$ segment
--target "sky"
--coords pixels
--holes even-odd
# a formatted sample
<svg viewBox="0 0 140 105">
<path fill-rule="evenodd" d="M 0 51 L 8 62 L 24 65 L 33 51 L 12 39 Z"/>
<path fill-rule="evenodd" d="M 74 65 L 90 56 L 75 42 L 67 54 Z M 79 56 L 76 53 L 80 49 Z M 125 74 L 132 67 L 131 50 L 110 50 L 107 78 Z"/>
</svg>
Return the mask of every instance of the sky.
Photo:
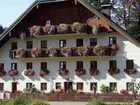
<svg viewBox="0 0 140 105">
<path fill-rule="evenodd" d="M 4 27 L 9 27 L 22 13 L 36 0 L 0 0 L 0 24 Z"/>
</svg>

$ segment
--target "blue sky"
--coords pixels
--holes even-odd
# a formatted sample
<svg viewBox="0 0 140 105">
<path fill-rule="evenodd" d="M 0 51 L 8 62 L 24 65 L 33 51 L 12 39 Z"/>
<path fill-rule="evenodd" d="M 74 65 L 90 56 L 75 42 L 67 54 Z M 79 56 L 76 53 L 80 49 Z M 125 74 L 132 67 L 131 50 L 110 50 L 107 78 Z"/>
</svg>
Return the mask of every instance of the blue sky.
<svg viewBox="0 0 140 105">
<path fill-rule="evenodd" d="M 0 0 L 0 24 L 4 25 L 2 26 L 5 27 L 9 27 L 22 13 L 36 0 Z"/>
</svg>

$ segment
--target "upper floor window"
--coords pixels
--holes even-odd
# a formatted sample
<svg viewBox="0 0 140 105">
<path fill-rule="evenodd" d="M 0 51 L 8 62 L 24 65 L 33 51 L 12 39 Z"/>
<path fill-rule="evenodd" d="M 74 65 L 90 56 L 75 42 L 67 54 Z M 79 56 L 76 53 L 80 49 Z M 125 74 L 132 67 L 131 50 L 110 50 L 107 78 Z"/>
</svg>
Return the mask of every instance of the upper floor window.
<svg viewBox="0 0 140 105">
<path fill-rule="evenodd" d="M 126 69 L 134 69 L 134 64 L 133 60 L 126 60 Z"/>
<path fill-rule="evenodd" d="M 41 83 L 41 91 L 43 91 L 47 90 L 47 83 Z"/>
<path fill-rule="evenodd" d="M 77 61 L 77 69 L 83 69 L 83 61 Z"/>
<path fill-rule="evenodd" d="M 66 62 L 64 61 L 60 61 L 59 64 L 59 68 L 62 69 L 66 69 Z"/>
<path fill-rule="evenodd" d="M 126 85 L 126 89 L 127 91 L 131 91 L 131 82 L 127 82 Z"/>
<path fill-rule="evenodd" d="M 41 62 L 41 70 L 47 70 L 47 62 Z"/>
<path fill-rule="evenodd" d="M 76 45 L 77 47 L 82 46 L 83 46 L 83 39 L 77 39 L 76 41 Z"/>
<path fill-rule="evenodd" d="M 118 68 L 117 67 L 117 61 L 115 60 L 110 60 L 109 63 L 109 68 L 114 69 Z"/>
<path fill-rule="evenodd" d="M 13 70 L 17 70 L 17 63 L 11 63 L 11 69 Z"/>
<path fill-rule="evenodd" d="M 77 90 L 82 90 L 83 92 L 83 82 L 77 82 Z"/>
<path fill-rule="evenodd" d="M 97 61 L 90 61 L 90 69 L 97 69 Z"/>
<path fill-rule="evenodd" d="M 41 48 L 47 48 L 47 40 L 42 40 L 41 43 Z"/>
<path fill-rule="evenodd" d="M 117 91 L 117 83 L 115 82 L 110 82 L 110 91 Z"/>
<path fill-rule="evenodd" d="M 4 89 L 4 83 L 0 83 L 0 91 L 3 91 Z"/>
<path fill-rule="evenodd" d="M 117 44 L 116 39 L 116 37 L 109 37 L 109 45 L 116 44 Z"/>
<path fill-rule="evenodd" d="M 30 62 L 29 61 L 26 65 L 26 69 L 32 69 L 32 63 Z"/>
<path fill-rule="evenodd" d="M 66 40 L 61 40 L 60 39 L 59 44 L 60 49 L 62 47 L 66 47 Z"/>
<path fill-rule="evenodd" d="M 32 49 L 33 47 L 33 42 L 31 41 L 27 41 L 26 46 L 27 49 Z"/>
<path fill-rule="evenodd" d="M 4 63 L 0 63 L 0 70 L 4 70 Z"/>
<path fill-rule="evenodd" d="M 96 46 L 97 44 L 97 38 L 90 38 L 90 46 Z"/>
<path fill-rule="evenodd" d="M 12 42 L 11 44 L 11 48 L 12 50 L 17 49 L 17 42 Z"/>
</svg>

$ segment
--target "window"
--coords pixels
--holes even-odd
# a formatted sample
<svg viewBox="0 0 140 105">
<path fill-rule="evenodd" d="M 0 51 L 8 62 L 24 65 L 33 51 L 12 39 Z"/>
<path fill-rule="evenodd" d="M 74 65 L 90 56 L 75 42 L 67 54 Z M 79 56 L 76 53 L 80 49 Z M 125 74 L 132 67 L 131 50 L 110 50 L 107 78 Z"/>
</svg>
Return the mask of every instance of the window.
<svg viewBox="0 0 140 105">
<path fill-rule="evenodd" d="M 77 39 L 76 41 L 76 45 L 77 47 L 82 46 L 83 46 L 83 39 Z"/>
<path fill-rule="evenodd" d="M 61 40 L 60 39 L 59 44 L 60 49 L 62 47 L 66 47 L 66 40 Z"/>
<path fill-rule="evenodd" d="M 3 91 L 4 89 L 4 83 L 0 83 L 0 91 Z"/>
<path fill-rule="evenodd" d="M 29 91 L 32 87 L 32 83 L 26 83 L 26 89 L 29 89 Z"/>
<path fill-rule="evenodd" d="M 97 69 L 97 61 L 90 61 L 90 69 L 95 68 L 93 69 Z"/>
<path fill-rule="evenodd" d="M 90 91 L 95 91 L 96 90 L 97 92 L 97 82 L 91 82 L 90 85 Z"/>
<path fill-rule="evenodd" d="M 110 60 L 109 63 L 109 68 L 116 69 L 117 67 L 117 61 L 115 60 Z"/>
<path fill-rule="evenodd" d="M 115 82 L 110 82 L 110 91 L 117 91 L 117 83 Z"/>
<path fill-rule="evenodd" d="M 66 69 L 66 62 L 64 61 L 60 61 L 59 64 L 59 69 Z"/>
<path fill-rule="evenodd" d="M 131 91 L 131 82 L 127 82 L 126 85 L 126 89 L 127 91 Z"/>
<path fill-rule="evenodd" d="M 26 69 L 32 69 L 32 62 L 31 64 L 30 62 L 26 64 Z"/>
<path fill-rule="evenodd" d="M 60 89 L 61 88 L 61 84 L 62 83 L 58 82 L 56 84 L 56 89 Z"/>
<path fill-rule="evenodd" d="M 17 49 L 17 42 L 12 42 L 11 44 L 11 48 L 12 50 Z"/>
<path fill-rule="evenodd" d="M 47 70 L 47 62 L 41 62 L 41 70 Z"/>
<path fill-rule="evenodd" d="M 116 44 L 116 37 L 109 37 L 109 45 Z"/>
<path fill-rule="evenodd" d="M 47 48 L 47 40 L 42 40 L 41 43 L 41 48 Z"/>
<path fill-rule="evenodd" d="M 77 61 L 77 69 L 83 69 L 83 61 Z"/>
<path fill-rule="evenodd" d="M 94 46 L 97 45 L 97 38 L 90 38 L 90 46 Z"/>
<path fill-rule="evenodd" d="M 134 69 L 134 65 L 133 60 L 126 60 L 126 69 Z"/>
<path fill-rule="evenodd" d="M 33 47 L 33 42 L 31 41 L 27 41 L 26 48 L 28 49 L 32 49 Z"/>
<path fill-rule="evenodd" d="M 0 71 L 3 70 L 4 70 L 4 63 L 0 63 Z"/>
<path fill-rule="evenodd" d="M 47 83 L 41 83 L 41 91 L 43 91 L 47 90 Z"/>
<path fill-rule="evenodd" d="M 17 63 L 11 63 L 11 69 L 13 70 L 17 70 Z"/>
<path fill-rule="evenodd" d="M 77 82 L 77 90 L 83 90 L 83 83 L 81 82 Z"/>
</svg>

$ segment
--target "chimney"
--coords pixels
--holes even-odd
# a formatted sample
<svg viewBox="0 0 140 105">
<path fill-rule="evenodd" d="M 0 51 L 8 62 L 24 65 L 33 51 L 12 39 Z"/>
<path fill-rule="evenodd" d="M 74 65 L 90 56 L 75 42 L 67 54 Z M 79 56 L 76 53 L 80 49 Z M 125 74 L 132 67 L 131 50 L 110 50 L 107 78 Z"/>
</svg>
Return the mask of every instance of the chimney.
<svg viewBox="0 0 140 105">
<path fill-rule="evenodd" d="M 103 10 L 101 10 L 104 15 L 108 18 L 111 18 L 111 10 L 112 6 L 110 2 L 110 0 L 103 0 L 101 4 L 101 9 Z"/>
</svg>

